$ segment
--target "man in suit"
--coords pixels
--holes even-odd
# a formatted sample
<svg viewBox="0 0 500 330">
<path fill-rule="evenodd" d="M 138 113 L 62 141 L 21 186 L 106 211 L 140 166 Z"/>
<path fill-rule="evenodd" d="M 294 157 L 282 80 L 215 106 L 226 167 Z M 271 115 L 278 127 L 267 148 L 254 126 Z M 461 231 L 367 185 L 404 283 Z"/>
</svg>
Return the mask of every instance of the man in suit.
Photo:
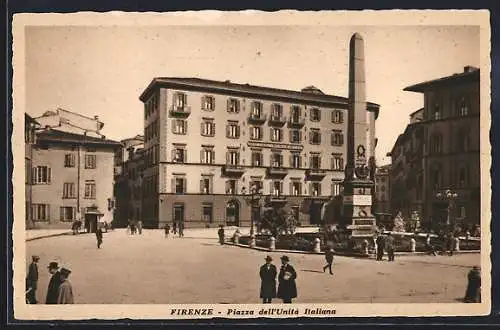
<svg viewBox="0 0 500 330">
<path fill-rule="evenodd" d="M 65 268 L 61 268 L 60 273 L 60 277 L 61 283 L 59 287 L 57 300 L 57 304 L 73 304 L 74 300 L 71 283 L 68 280 L 69 275 L 71 272 L 70 270 Z"/>
<path fill-rule="evenodd" d="M 276 281 L 277 271 L 276 266 L 272 264 L 272 259 L 269 255 L 265 259 L 266 263 L 260 267 L 260 275 L 261 281 L 260 296 L 263 300 L 263 304 L 271 303 L 272 299 L 276 297 Z"/>
<path fill-rule="evenodd" d="M 333 275 L 332 269 L 332 265 L 334 257 L 334 252 L 332 248 L 328 248 L 325 252 L 325 259 L 327 264 L 323 267 L 323 272 L 325 272 L 328 267 L 329 270 L 330 275 Z"/>
<path fill-rule="evenodd" d="M 100 227 L 96 230 L 97 246 L 99 250 L 103 242 L 103 233 L 101 227 Z"/>
<path fill-rule="evenodd" d="M 40 258 L 39 257 L 39 256 L 34 255 L 36 256 L 32 256 L 32 261 L 30 265 L 29 266 L 28 272 L 26 280 L 27 302 L 30 304 L 37 304 L 36 295 L 36 293 L 39 273 L 38 275 L 38 266 L 37 264 Z"/>
<path fill-rule="evenodd" d="M 376 260 L 379 261 L 383 260 L 384 251 L 385 247 L 385 242 L 384 238 L 382 234 L 379 234 L 376 239 L 377 251 L 377 255 Z"/>
<path fill-rule="evenodd" d="M 46 304 L 57 304 L 59 292 L 59 287 L 62 282 L 60 276 L 59 267 L 57 262 L 50 262 L 49 266 L 48 267 L 49 273 L 53 275 L 52 276 L 49 282 L 46 299 Z"/>
<path fill-rule="evenodd" d="M 219 241 L 220 245 L 224 245 L 225 235 L 224 227 L 225 226 L 221 225 L 219 231 L 218 229 L 218 233 Z"/>
<path fill-rule="evenodd" d="M 390 235 L 392 234 L 390 232 L 385 240 L 385 243 L 388 255 L 388 261 L 394 261 L 394 248 L 395 250 L 394 243 L 395 245 L 394 239 L 395 241 L 394 236 Z"/>
<path fill-rule="evenodd" d="M 292 303 L 292 299 L 297 297 L 297 289 L 295 279 L 296 281 L 297 275 L 295 269 L 289 264 L 289 260 L 288 256 L 281 256 L 282 265 L 279 274 L 278 278 L 279 282 L 278 288 L 277 297 L 282 299 L 284 303 Z"/>
</svg>

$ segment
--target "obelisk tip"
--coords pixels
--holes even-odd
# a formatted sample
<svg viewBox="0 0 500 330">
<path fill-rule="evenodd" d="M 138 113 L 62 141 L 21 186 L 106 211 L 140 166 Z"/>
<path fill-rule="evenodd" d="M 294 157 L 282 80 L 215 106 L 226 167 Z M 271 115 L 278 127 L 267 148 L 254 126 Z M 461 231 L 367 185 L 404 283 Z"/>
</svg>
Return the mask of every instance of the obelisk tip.
<svg viewBox="0 0 500 330">
<path fill-rule="evenodd" d="M 363 40 L 362 36 L 360 35 L 362 34 L 360 34 L 356 32 L 356 33 L 353 34 L 351 38 L 351 40 L 357 39 L 362 40 Z"/>
</svg>

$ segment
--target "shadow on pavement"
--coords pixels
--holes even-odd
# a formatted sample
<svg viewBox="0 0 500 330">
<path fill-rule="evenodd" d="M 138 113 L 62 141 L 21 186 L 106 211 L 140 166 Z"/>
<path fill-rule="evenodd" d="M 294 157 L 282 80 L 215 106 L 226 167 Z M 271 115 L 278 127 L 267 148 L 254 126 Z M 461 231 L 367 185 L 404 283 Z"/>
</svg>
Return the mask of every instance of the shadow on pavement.
<svg viewBox="0 0 500 330">
<path fill-rule="evenodd" d="M 323 271 L 317 270 L 316 270 L 303 269 L 299 271 L 308 272 L 319 273 L 323 273 Z"/>
</svg>

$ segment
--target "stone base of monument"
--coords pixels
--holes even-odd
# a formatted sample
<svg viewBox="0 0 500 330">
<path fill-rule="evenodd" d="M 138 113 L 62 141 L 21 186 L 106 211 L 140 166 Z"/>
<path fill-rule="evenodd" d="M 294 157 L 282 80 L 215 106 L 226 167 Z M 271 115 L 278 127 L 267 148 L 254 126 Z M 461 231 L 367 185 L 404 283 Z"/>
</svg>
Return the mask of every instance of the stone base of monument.
<svg viewBox="0 0 500 330">
<path fill-rule="evenodd" d="M 375 232 L 376 219 L 371 212 L 372 201 L 371 190 L 373 187 L 373 182 L 368 180 L 352 180 L 344 183 L 344 195 L 343 200 L 345 221 L 349 224 L 347 227 L 353 239 L 357 240 L 357 238 L 372 238 Z"/>
</svg>

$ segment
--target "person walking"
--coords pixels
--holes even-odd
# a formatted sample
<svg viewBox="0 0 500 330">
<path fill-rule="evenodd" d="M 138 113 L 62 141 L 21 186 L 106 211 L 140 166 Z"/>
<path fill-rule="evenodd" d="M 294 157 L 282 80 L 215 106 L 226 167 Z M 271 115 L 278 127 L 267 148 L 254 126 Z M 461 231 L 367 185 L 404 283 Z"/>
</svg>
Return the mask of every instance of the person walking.
<svg viewBox="0 0 500 330">
<path fill-rule="evenodd" d="M 177 236 L 177 222 L 173 222 L 173 234 L 174 238 L 176 234 Z"/>
<path fill-rule="evenodd" d="M 225 234 L 224 230 L 224 226 L 222 225 L 220 225 L 220 227 L 218 231 L 218 233 L 219 241 L 220 245 L 224 245 Z"/>
<path fill-rule="evenodd" d="M 480 270 L 478 266 L 474 266 L 468 274 L 468 283 L 464 300 L 464 302 L 469 303 L 477 303 L 481 302 L 481 275 Z"/>
<path fill-rule="evenodd" d="M 167 223 L 164 228 L 165 232 L 165 237 L 168 238 L 170 231 L 170 227 L 168 223 Z"/>
<path fill-rule="evenodd" d="M 96 230 L 96 234 L 97 244 L 98 249 L 100 249 L 103 242 L 103 233 L 101 227 L 100 227 Z"/>
<path fill-rule="evenodd" d="M 72 286 L 68 279 L 69 275 L 71 272 L 69 269 L 63 268 L 60 271 L 60 275 L 61 283 L 59 287 L 58 293 L 57 304 L 74 304 L 74 299 L 73 295 Z"/>
<path fill-rule="evenodd" d="M 297 275 L 295 269 L 289 264 L 289 260 L 288 256 L 281 256 L 282 265 L 278 277 L 279 282 L 278 286 L 277 297 L 282 299 L 284 303 L 292 303 L 292 299 L 297 297 L 297 289 L 295 279 L 296 281 Z"/>
<path fill-rule="evenodd" d="M 377 250 L 377 255 L 376 260 L 378 261 L 382 261 L 383 259 L 384 252 L 385 246 L 385 240 L 382 233 L 379 235 L 378 235 L 376 240 Z"/>
<path fill-rule="evenodd" d="M 385 240 L 385 246 L 387 250 L 388 256 L 388 261 L 392 262 L 393 260 L 394 262 L 394 237 L 389 231 L 389 233 L 386 239 Z"/>
<path fill-rule="evenodd" d="M 332 265 L 334 257 L 334 251 L 332 248 L 328 248 L 325 252 L 325 259 L 327 264 L 323 267 L 323 272 L 326 272 L 326 269 L 329 269 L 329 274 L 332 275 L 333 275 L 332 269 Z"/>
<path fill-rule="evenodd" d="M 59 270 L 59 267 L 57 262 L 50 262 L 49 266 L 48 267 L 49 273 L 53 275 L 52 276 L 49 282 L 46 299 L 46 304 L 57 304 L 59 293 L 59 287 L 62 282 Z"/>
<path fill-rule="evenodd" d="M 32 261 L 30 265 L 29 266 L 28 272 L 26 280 L 26 299 L 29 304 L 37 304 L 36 295 L 39 274 L 38 271 L 38 266 L 37 264 L 39 260 L 39 256 L 34 255 L 33 257 L 32 255 Z"/>
<path fill-rule="evenodd" d="M 263 304 L 271 303 L 272 299 L 276 297 L 276 281 L 277 271 L 276 266 L 272 264 L 272 258 L 268 255 L 265 259 L 266 263 L 260 267 L 260 271 L 259 273 L 261 281 L 260 293 L 260 297 L 263 301 Z"/>
<path fill-rule="evenodd" d="M 431 243 L 431 238 L 430 234 L 427 234 L 426 239 L 426 248 L 429 255 L 431 255 L 436 256 L 436 252 L 434 247 Z"/>
<path fill-rule="evenodd" d="M 143 225 L 141 220 L 140 219 L 137 223 L 138 234 L 141 235 L 142 235 L 142 225 Z"/>
<path fill-rule="evenodd" d="M 182 237 L 180 238 L 184 237 L 184 224 L 183 222 L 179 222 L 179 237 Z"/>
</svg>

